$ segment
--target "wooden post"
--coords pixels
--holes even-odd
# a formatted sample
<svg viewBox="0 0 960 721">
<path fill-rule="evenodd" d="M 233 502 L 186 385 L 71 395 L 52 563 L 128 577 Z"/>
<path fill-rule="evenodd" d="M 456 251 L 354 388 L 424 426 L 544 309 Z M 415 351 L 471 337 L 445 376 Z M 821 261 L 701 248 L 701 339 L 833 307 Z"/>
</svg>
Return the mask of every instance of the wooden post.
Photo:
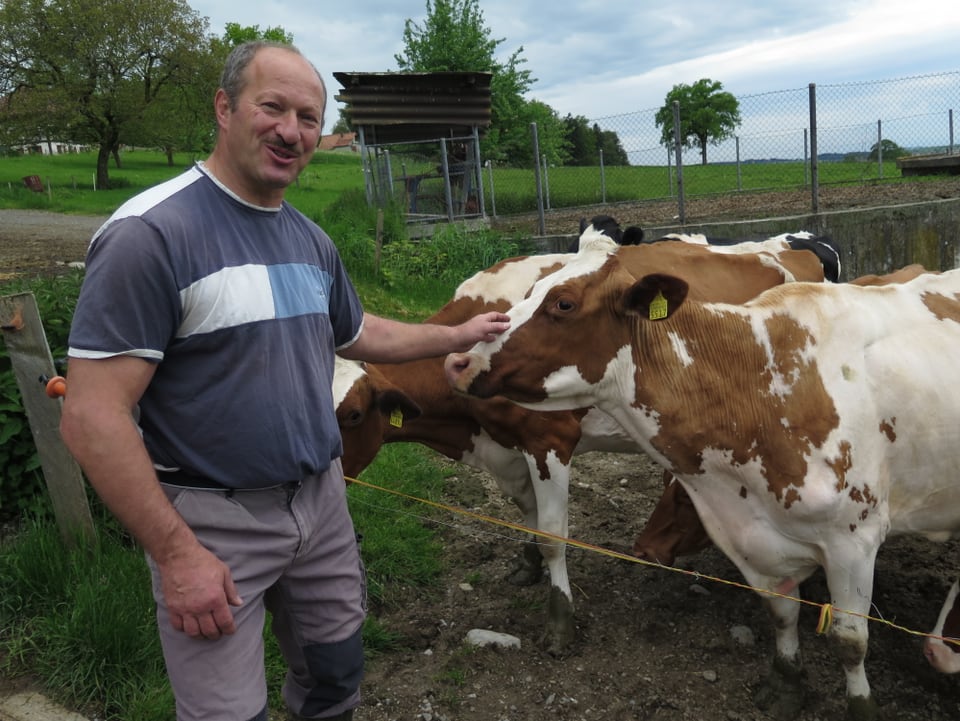
<svg viewBox="0 0 960 721">
<path fill-rule="evenodd" d="M 22 398 L 61 536 L 69 546 L 81 539 L 93 540 L 94 528 L 81 470 L 64 445 L 59 433 L 62 400 L 48 397 L 40 377 L 53 377 L 56 373 L 34 295 L 30 292 L 0 297 L 0 326 Z"/>
</svg>

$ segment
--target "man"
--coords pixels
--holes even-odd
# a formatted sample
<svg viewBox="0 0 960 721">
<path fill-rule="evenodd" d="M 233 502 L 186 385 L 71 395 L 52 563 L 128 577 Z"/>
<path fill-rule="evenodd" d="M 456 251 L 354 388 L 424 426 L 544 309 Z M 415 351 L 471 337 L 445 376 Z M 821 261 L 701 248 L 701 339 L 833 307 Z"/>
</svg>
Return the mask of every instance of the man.
<svg viewBox="0 0 960 721">
<path fill-rule="evenodd" d="M 346 503 L 331 388 L 335 349 L 345 357 L 386 362 L 445 354 L 494 337 L 508 327 L 507 315 L 488 312 L 456 327 L 404 324 L 365 313 L 327 234 L 284 201 L 284 194 L 319 144 L 327 90 L 316 69 L 292 46 L 256 42 L 238 46 L 228 58 L 214 102 L 219 134 L 208 161 L 126 202 L 94 236 L 70 336 L 69 391 L 63 406 L 62 437 L 104 502 L 145 548 L 152 574 L 160 635 L 180 721 L 267 721 L 262 636 L 266 610 L 289 667 L 282 694 L 291 711 L 304 718 L 350 719 L 358 700 L 363 658 L 361 634 L 365 600 L 362 565 Z"/>
</svg>

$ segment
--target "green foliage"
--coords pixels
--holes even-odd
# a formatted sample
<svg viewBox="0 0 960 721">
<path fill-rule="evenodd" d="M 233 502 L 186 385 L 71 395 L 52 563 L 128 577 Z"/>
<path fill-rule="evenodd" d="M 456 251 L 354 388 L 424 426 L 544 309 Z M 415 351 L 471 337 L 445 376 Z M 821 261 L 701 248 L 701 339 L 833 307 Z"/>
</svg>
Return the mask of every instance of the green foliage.
<svg viewBox="0 0 960 721">
<path fill-rule="evenodd" d="M 563 119 L 564 133 L 570 152 L 570 158 L 567 164 L 578 166 L 600 166 L 600 150 L 603 154 L 603 165 L 608 166 L 629 165 L 628 157 L 616 132 L 601 129 L 596 122 L 591 128 L 586 117 L 568 115 Z"/>
<path fill-rule="evenodd" d="M 491 126 L 481 143 L 482 157 L 524 164 L 530 159 L 529 116 L 539 114 L 536 108 L 531 108 L 524 97 L 535 80 L 528 71 L 519 67 L 527 61 L 522 57 L 522 46 L 509 55 L 504 62 L 494 57 L 498 48 L 506 39 L 493 39 L 477 0 L 426 0 L 426 17 L 421 25 L 410 19 L 406 19 L 403 33 L 404 51 L 395 56 L 399 69 L 408 72 L 491 72 Z"/>
<path fill-rule="evenodd" d="M 656 126 L 662 128 L 661 142 L 668 148 L 674 145 L 674 101 L 679 104 L 680 126 L 680 142 L 685 148 L 700 147 L 702 164 L 707 165 L 707 144 L 715 144 L 732 136 L 741 119 L 738 100 L 730 93 L 722 91 L 722 83 L 704 78 L 691 85 L 683 84 L 675 85 L 667 95 L 664 104 L 655 116 Z"/>
<path fill-rule="evenodd" d="M 489 267 L 501 259 L 522 254 L 519 244 L 491 232 L 481 231 L 468 231 L 458 225 L 439 225 L 430 238 L 418 241 L 402 240 L 383 246 L 381 274 L 388 286 L 405 294 L 414 294 L 426 300 L 433 298 L 437 307 L 450 298 L 452 288 L 477 271 Z"/>
<path fill-rule="evenodd" d="M 51 139 L 89 144 L 98 147 L 97 186 L 109 187 L 108 156 L 126 140 L 133 127 L 141 124 L 148 108 L 170 93 L 193 82 L 209 50 L 206 21 L 181 0 L 103 0 L 95 4 L 84 0 L 56 0 L 52 2 L 9 0 L 0 5 L 0 78 L 6 79 L 9 95 L 3 109 L 4 121 L 22 131 L 21 143 Z M 166 120 L 170 124 L 184 124 L 184 117 L 173 115 Z"/>
<path fill-rule="evenodd" d="M 238 23 L 228 22 L 225 26 L 225 31 L 222 39 L 229 47 L 234 47 L 246 42 L 261 40 L 290 44 L 294 43 L 294 35 L 285 31 L 281 26 L 269 27 L 261 32 L 259 25 L 247 26 L 242 26 Z"/>
<path fill-rule="evenodd" d="M 867 160 L 875 162 L 879 159 L 881 151 L 883 160 L 894 160 L 898 158 L 910 155 L 910 152 L 903 148 L 893 141 L 888 139 L 881 139 L 880 143 L 873 143 Z"/>
</svg>

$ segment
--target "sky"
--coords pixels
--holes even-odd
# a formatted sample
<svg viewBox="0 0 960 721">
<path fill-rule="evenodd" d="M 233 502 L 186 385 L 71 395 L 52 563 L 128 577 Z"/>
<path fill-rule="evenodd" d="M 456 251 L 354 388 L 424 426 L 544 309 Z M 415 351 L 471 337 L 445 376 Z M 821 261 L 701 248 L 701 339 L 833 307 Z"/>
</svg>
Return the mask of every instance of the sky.
<svg viewBox="0 0 960 721">
<path fill-rule="evenodd" d="M 672 4 L 645 0 L 480 0 L 479 6 L 492 39 L 502 39 L 496 55 L 500 61 L 519 49 L 535 81 L 526 97 L 549 104 L 561 116 L 583 116 L 590 120 L 658 108 L 673 85 L 708 78 L 722 83 L 724 90 L 739 96 L 823 85 L 894 79 L 960 69 L 956 44 L 960 34 L 960 15 L 952 0 L 690 0 Z M 394 56 L 403 52 L 403 33 L 406 19 L 422 25 L 427 14 L 427 0 L 362 0 L 356 4 L 284 0 L 187 0 L 191 8 L 209 20 L 209 33 L 221 35 L 227 22 L 236 22 L 243 26 L 282 27 L 323 75 L 331 96 L 324 131 L 328 133 L 338 116 L 335 96 L 342 89 L 333 72 L 385 72 L 399 70 Z"/>
</svg>

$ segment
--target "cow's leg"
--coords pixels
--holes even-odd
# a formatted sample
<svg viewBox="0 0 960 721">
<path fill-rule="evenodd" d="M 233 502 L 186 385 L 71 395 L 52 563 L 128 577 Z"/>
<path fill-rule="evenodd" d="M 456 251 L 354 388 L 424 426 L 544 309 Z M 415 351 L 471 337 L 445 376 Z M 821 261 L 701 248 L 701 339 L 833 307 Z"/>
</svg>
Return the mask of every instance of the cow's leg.
<svg viewBox="0 0 960 721">
<path fill-rule="evenodd" d="M 535 536 L 531 536 L 525 543 L 517 563 L 507 578 L 509 583 L 519 586 L 529 586 L 540 582 L 543 576 L 543 560 L 540 542 Z M 538 528 L 539 518 L 536 495 L 528 477 L 523 484 L 512 484 L 512 499 L 523 515 L 524 525 L 530 528 Z"/>
<path fill-rule="evenodd" d="M 548 620 L 544 639 L 548 652 L 554 655 L 563 655 L 575 638 L 572 595 L 565 558 L 565 542 L 552 538 L 540 537 L 540 552 L 548 567 L 551 585 L 548 608 Z M 565 538 L 568 533 L 568 501 L 570 466 L 559 461 L 554 453 L 547 460 L 549 475 L 540 478 L 537 462 L 532 456 L 528 457 L 532 476 L 538 514 L 537 529 L 556 537 Z"/>
<path fill-rule="evenodd" d="M 800 603 L 785 598 L 764 596 L 764 602 L 773 620 L 775 632 L 776 653 L 770 674 L 758 685 L 754 695 L 754 701 L 758 707 L 777 719 L 783 720 L 796 718 L 803 708 L 806 691 L 798 630 Z M 762 579 L 758 578 L 749 581 L 753 586 L 764 587 Z"/>
<path fill-rule="evenodd" d="M 876 548 L 879 548 L 879 540 L 872 556 L 864 556 L 862 548 L 852 548 L 846 556 L 841 555 L 839 547 L 833 548 L 825 564 L 826 578 L 834 607 L 839 610 L 832 614 L 833 619 L 829 634 L 845 672 L 847 700 L 847 717 L 853 721 L 874 721 L 878 715 L 878 709 L 872 696 L 864 665 L 868 644 L 868 622 L 866 617 L 870 610 Z"/>
</svg>

